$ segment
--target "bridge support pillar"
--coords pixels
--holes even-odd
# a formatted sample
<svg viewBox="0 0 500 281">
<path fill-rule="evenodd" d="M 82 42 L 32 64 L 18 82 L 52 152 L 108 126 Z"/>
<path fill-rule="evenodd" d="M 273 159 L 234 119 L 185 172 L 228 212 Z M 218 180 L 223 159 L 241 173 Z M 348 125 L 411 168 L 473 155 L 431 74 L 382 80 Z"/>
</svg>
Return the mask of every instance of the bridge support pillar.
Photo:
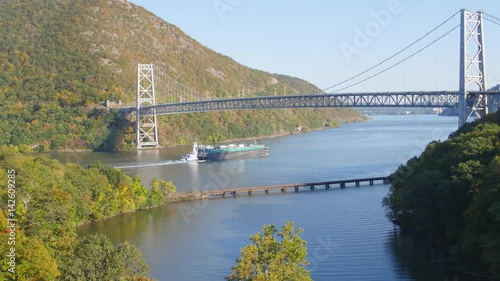
<svg viewBox="0 0 500 281">
<path fill-rule="evenodd" d="M 340 188 L 345 188 L 346 187 L 346 183 L 345 182 L 341 182 L 340 184 Z"/>
<path fill-rule="evenodd" d="M 144 148 L 159 147 L 158 137 L 157 120 L 156 115 L 148 116 L 141 116 L 141 106 L 151 106 L 156 105 L 156 101 L 154 87 L 154 75 L 153 64 L 138 64 L 137 89 L 136 119 L 136 145 L 138 149 Z"/>
<path fill-rule="evenodd" d="M 295 192 L 299 192 L 299 187 L 296 186 L 295 188 Z"/>
<path fill-rule="evenodd" d="M 356 181 L 355 185 L 356 183 L 356 187 L 360 187 L 360 182 L 358 181 Z"/>
<path fill-rule="evenodd" d="M 314 191 L 315 190 L 315 186 L 313 185 L 311 185 L 310 188 L 311 191 Z"/>
<path fill-rule="evenodd" d="M 461 12 L 461 25 L 460 48 L 460 65 L 459 90 L 460 94 L 459 99 L 459 127 L 463 126 L 471 116 L 478 118 L 488 114 L 488 96 L 479 94 L 468 94 L 468 86 L 477 86 L 479 91 L 487 91 L 485 68 L 485 53 L 483 16 L 483 12 L 471 12 L 464 9 Z"/>
<path fill-rule="evenodd" d="M 330 188 L 330 184 L 326 184 L 325 188 L 326 186 L 326 190 L 329 190 Z"/>
<path fill-rule="evenodd" d="M 370 186 L 373 186 L 374 184 L 374 180 L 370 180 L 369 182 Z"/>
</svg>

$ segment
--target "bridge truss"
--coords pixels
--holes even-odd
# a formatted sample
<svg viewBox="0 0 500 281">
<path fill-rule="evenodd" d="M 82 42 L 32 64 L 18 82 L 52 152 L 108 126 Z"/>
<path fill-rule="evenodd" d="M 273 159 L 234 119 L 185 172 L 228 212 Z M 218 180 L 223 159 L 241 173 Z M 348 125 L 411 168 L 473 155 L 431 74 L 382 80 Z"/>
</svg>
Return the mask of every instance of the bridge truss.
<svg viewBox="0 0 500 281">
<path fill-rule="evenodd" d="M 297 95 L 289 96 L 255 97 L 244 98 L 224 99 L 159 105 L 142 107 L 140 111 L 140 116 L 146 116 L 170 114 L 212 111 L 254 109 L 277 108 L 348 107 L 432 107 L 453 108 L 458 107 L 459 103 L 460 95 L 459 91 L 453 92 L 444 91 L 440 92 L 420 92 L 356 93 L 332 94 Z M 467 100 L 474 101 L 478 96 L 500 95 L 500 92 L 469 92 L 467 95 Z"/>
</svg>

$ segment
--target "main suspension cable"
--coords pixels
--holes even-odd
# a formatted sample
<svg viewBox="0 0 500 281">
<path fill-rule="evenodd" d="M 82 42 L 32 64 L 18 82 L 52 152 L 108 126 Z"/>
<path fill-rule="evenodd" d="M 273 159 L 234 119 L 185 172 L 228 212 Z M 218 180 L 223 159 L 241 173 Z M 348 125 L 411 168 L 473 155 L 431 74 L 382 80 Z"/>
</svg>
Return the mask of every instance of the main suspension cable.
<svg viewBox="0 0 500 281">
<path fill-rule="evenodd" d="M 395 67 L 411 58 L 420 53 L 437 42 L 445 37 L 458 28 L 461 25 L 458 25 L 453 28 L 438 38 L 409 56 L 398 62 L 374 74 L 364 79 L 335 91 L 331 92 L 331 94 L 339 92 L 347 89 L 357 85 L 373 78 L 384 73 L 385 72 Z"/>
<path fill-rule="evenodd" d="M 454 14 L 437 26 L 423 36 L 418 39 L 400 51 L 380 62 L 366 70 L 355 75 L 334 85 L 324 89 L 320 91 L 322 92 L 320 93 L 325 92 L 330 89 L 341 85 L 353 80 L 374 69 L 392 59 L 410 48 L 425 38 L 445 24 L 455 17 L 455 16 L 461 12 L 461 10 L 460 10 Z"/>
</svg>

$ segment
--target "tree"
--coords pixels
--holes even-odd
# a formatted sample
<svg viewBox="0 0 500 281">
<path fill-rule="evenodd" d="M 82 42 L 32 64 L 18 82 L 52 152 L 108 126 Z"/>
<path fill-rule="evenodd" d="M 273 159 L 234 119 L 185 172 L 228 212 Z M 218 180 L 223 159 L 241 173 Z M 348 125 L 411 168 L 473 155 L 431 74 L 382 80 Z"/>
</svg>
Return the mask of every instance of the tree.
<svg viewBox="0 0 500 281">
<path fill-rule="evenodd" d="M 304 231 L 300 228 L 295 230 L 293 222 L 287 221 L 279 233 L 274 225 L 264 225 L 262 229 L 262 233 L 258 232 L 249 239 L 254 243 L 241 249 L 241 257 L 236 259 L 238 265 L 231 267 L 231 272 L 225 279 L 229 281 L 250 280 L 274 281 L 285 280 L 311 280 L 310 272 L 304 268 L 310 263 L 306 259 L 307 253 L 306 242 L 298 235 Z"/>
<path fill-rule="evenodd" d="M 127 242 L 123 242 L 116 247 L 111 258 L 111 264 L 114 269 L 114 278 L 117 280 L 126 280 L 131 277 L 137 278 L 142 277 L 148 277 L 150 268 L 145 262 L 139 249 L 133 245 Z"/>
<path fill-rule="evenodd" d="M 151 183 L 150 200 L 152 206 L 156 206 L 164 203 L 165 201 L 165 195 L 167 194 L 171 194 L 176 192 L 176 188 L 171 181 L 167 182 L 162 180 L 153 179 Z"/>
<path fill-rule="evenodd" d="M 103 235 L 93 235 L 80 239 L 75 247 L 73 258 L 67 262 L 62 271 L 63 275 L 62 280 L 129 280 L 133 278 L 148 277 L 149 269 L 142 257 L 141 252 L 134 246 L 126 242 L 115 247 L 107 237 Z"/>
<path fill-rule="evenodd" d="M 7 220 L 2 209 L 0 209 L 0 241 L 6 241 L 0 244 L 0 251 L 2 254 L 0 257 L 0 281 L 15 280 L 37 280 L 42 281 L 54 280 L 61 275 L 57 267 L 56 260 L 52 257 L 47 249 L 39 239 L 34 237 L 26 237 L 23 230 L 17 226 L 15 230 L 16 235 L 14 240 L 10 240 L 10 233 L 7 229 Z M 16 273 L 9 272 L 10 264 L 9 265 L 11 255 L 15 256 L 15 267 L 11 269 Z M 12 248 L 16 248 L 14 252 L 10 252 Z"/>
<path fill-rule="evenodd" d="M 134 192 L 134 200 L 138 209 L 140 209 L 144 208 L 148 206 L 148 202 L 149 190 L 143 185 L 142 184 L 138 176 L 134 176 L 132 183 L 132 188 Z"/>
<path fill-rule="evenodd" d="M 21 243 L 17 243 L 16 251 L 18 255 L 18 266 L 16 266 L 17 270 L 17 280 L 54 280 L 60 276 L 55 259 L 51 256 L 49 252 L 44 246 L 41 241 L 36 238 L 20 236 L 16 239 Z"/>
<path fill-rule="evenodd" d="M 448 245 L 452 247 L 454 256 L 463 268 L 470 270 L 484 270 L 487 265 L 494 280 L 500 279 L 500 213 L 500 111 L 482 118 L 473 123 L 468 123 L 455 132 L 446 141 L 431 143 L 420 156 L 410 160 L 406 165 L 402 166 L 393 174 L 394 178 L 389 194 L 383 199 L 383 204 L 387 209 L 387 217 L 403 229 L 415 232 L 426 237 L 429 241 L 439 245 Z"/>
<path fill-rule="evenodd" d="M 17 153 L 18 147 L 2 145 L 0 149 L 0 181 L 7 183 L 9 177 L 8 170 L 16 170 L 16 217 L 19 227 L 16 231 L 16 275 L 7 272 L 10 249 L 13 245 L 6 243 L 0 243 L 0 253 L 6 253 L 0 257 L 0 281 L 8 280 L 148 280 L 149 269 L 142 258 L 139 250 L 126 242 L 115 247 L 105 236 L 78 238 L 75 227 L 80 224 L 120 213 L 126 210 L 134 210 L 138 207 L 149 207 L 150 191 L 142 185 L 138 177 L 132 179 L 119 170 L 97 164 L 86 169 L 76 164 L 64 164 L 44 156 L 30 156 Z M 3 187 L 0 191 L 0 241 L 7 241 L 10 234 L 7 230 L 7 222 L 4 211 L 8 208 L 8 189 Z M 162 194 L 168 190 L 172 191 L 176 188 L 170 183 L 156 180 L 159 202 L 163 199 Z"/>
</svg>

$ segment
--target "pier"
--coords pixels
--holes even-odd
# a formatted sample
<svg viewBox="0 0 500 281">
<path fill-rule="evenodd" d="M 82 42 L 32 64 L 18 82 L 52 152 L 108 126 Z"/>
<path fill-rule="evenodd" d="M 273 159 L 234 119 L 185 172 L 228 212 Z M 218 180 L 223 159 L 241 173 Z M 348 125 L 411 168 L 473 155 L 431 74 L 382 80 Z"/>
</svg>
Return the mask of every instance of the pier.
<svg viewBox="0 0 500 281">
<path fill-rule="evenodd" d="M 382 177 L 376 177 L 352 179 L 302 183 L 278 185 L 274 185 L 253 187 L 248 187 L 228 189 L 212 190 L 189 192 L 180 192 L 172 195 L 171 197 L 174 201 L 181 200 L 187 200 L 220 197 L 231 196 L 235 196 L 239 194 L 246 194 L 250 195 L 254 193 L 268 193 L 271 191 L 286 192 L 291 189 L 295 192 L 300 192 L 300 190 L 308 190 L 313 191 L 319 188 L 323 188 L 326 190 L 333 188 L 360 187 L 362 184 L 372 186 L 376 184 L 389 184 L 392 180 L 392 176 L 384 176 Z"/>
</svg>

